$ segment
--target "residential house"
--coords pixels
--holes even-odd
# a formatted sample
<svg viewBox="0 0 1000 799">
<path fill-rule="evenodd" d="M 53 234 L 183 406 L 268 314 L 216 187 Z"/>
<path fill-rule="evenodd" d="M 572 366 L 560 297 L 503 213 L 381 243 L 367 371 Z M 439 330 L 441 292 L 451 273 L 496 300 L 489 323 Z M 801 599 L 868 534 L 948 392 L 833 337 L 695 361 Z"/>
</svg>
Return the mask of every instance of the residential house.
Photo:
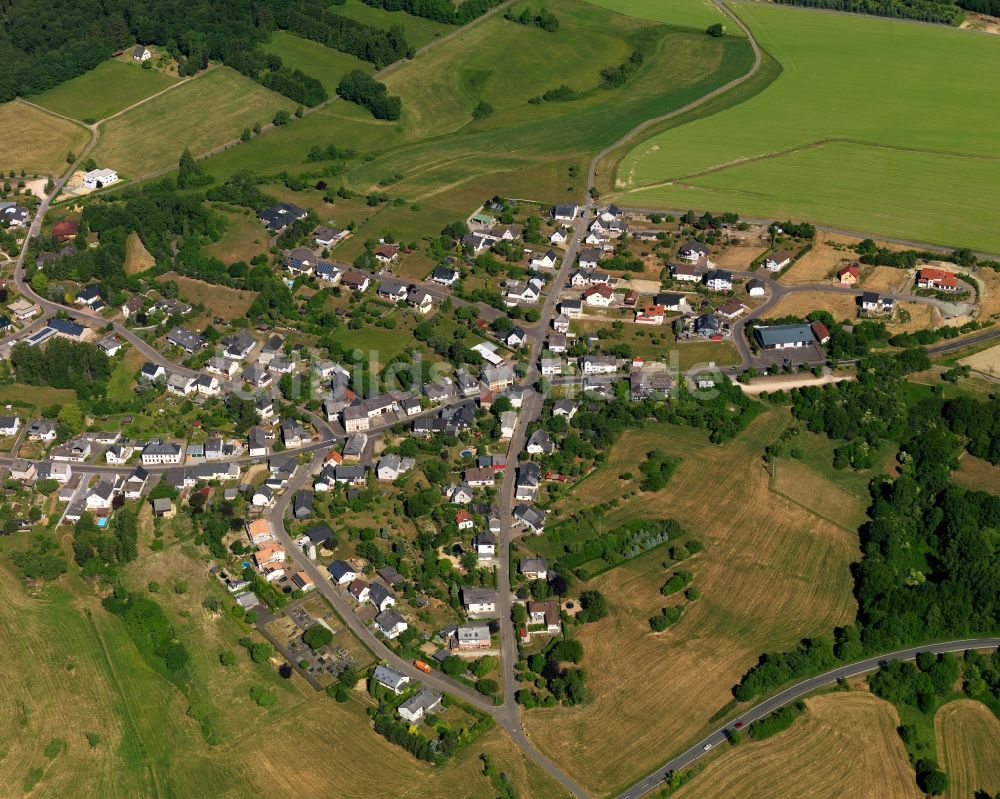
<svg viewBox="0 0 1000 799">
<path fill-rule="evenodd" d="M 559 605 L 556 600 L 536 601 L 528 600 L 527 605 L 528 621 L 529 625 L 544 625 L 546 634 L 558 634 L 561 630 Z"/>
<path fill-rule="evenodd" d="M 140 465 L 135 468 L 125 481 L 123 487 L 123 494 L 126 499 L 138 499 L 140 498 L 149 478 L 149 473 L 145 468 Z"/>
<path fill-rule="evenodd" d="M 152 53 L 146 46 L 138 45 L 133 49 L 132 56 L 133 60 L 140 62 L 144 62 L 150 60 L 152 57 Z"/>
<path fill-rule="evenodd" d="M 490 468 L 468 468 L 464 470 L 463 475 L 464 480 L 471 488 L 489 487 L 493 486 L 495 482 L 496 472 Z"/>
<path fill-rule="evenodd" d="M 540 579 L 543 580 L 547 579 L 547 561 L 543 558 L 522 558 L 519 563 L 518 572 L 527 579 L 532 580 Z"/>
<path fill-rule="evenodd" d="M 559 307 L 560 312 L 570 319 L 574 318 L 578 318 L 583 315 L 583 302 L 580 300 L 560 300 Z"/>
<path fill-rule="evenodd" d="M 569 331 L 570 321 L 568 317 L 563 312 L 553 318 L 552 325 L 554 330 L 558 333 L 565 334 Z"/>
<path fill-rule="evenodd" d="M 665 318 L 665 309 L 659 305 L 648 305 L 640 309 L 636 309 L 635 320 L 636 324 L 651 325 L 662 325 Z"/>
<path fill-rule="evenodd" d="M 369 598 L 370 588 L 369 584 L 360 578 L 356 578 L 348 586 L 347 591 L 359 604 L 363 604 L 367 602 Z"/>
<path fill-rule="evenodd" d="M 553 210 L 553 217 L 558 221 L 574 221 L 580 213 L 579 207 L 575 204 L 557 204 Z"/>
<path fill-rule="evenodd" d="M 213 375 L 205 374 L 199 376 L 194 383 L 198 394 L 205 396 L 217 396 L 221 393 L 222 387 L 220 381 Z"/>
<path fill-rule="evenodd" d="M 16 459 L 10 464 L 11 479 L 22 482 L 29 482 L 34 480 L 37 474 L 34 462 L 22 459 Z"/>
<path fill-rule="evenodd" d="M 464 587 L 461 593 L 463 605 L 467 613 L 471 616 L 486 617 L 495 615 L 497 610 L 497 590 L 492 588 Z"/>
<path fill-rule="evenodd" d="M 517 414 L 513 411 L 505 411 L 500 414 L 500 420 L 501 438 L 507 439 L 512 438 L 517 420 Z"/>
<path fill-rule="evenodd" d="M 540 362 L 541 368 L 541 373 L 543 377 L 559 376 L 562 372 L 563 362 L 561 358 L 542 358 Z"/>
<path fill-rule="evenodd" d="M 764 296 L 766 292 L 766 285 L 764 281 L 758 278 L 752 278 L 746 282 L 746 289 L 749 296 Z"/>
<path fill-rule="evenodd" d="M 240 330 L 236 335 L 225 340 L 225 357 L 236 360 L 242 360 L 251 352 L 256 345 L 256 341 L 252 335 L 246 330 Z"/>
<path fill-rule="evenodd" d="M 297 520 L 301 520 L 309 518 L 313 515 L 313 493 L 305 489 L 297 491 L 293 498 L 292 509 L 292 516 Z"/>
<path fill-rule="evenodd" d="M 614 296 L 614 291 L 610 286 L 603 284 L 592 286 L 585 291 L 583 295 L 584 302 L 589 306 L 602 307 L 609 307 L 612 303 Z"/>
<path fill-rule="evenodd" d="M 792 261 L 793 255 L 790 251 L 784 250 L 780 250 L 768 255 L 762 264 L 769 270 L 773 272 L 777 272 L 789 265 Z"/>
<path fill-rule="evenodd" d="M 617 361 L 615 356 L 603 355 L 589 355 L 580 357 L 580 364 L 581 370 L 585 375 L 606 374 L 614 374 L 617 370 Z"/>
<path fill-rule="evenodd" d="M 199 351 L 205 344 L 203 337 L 184 328 L 177 326 L 169 331 L 167 335 L 167 342 L 172 345 L 180 347 L 190 354 Z"/>
<path fill-rule="evenodd" d="M 453 641 L 453 647 L 459 650 L 480 650 L 489 649 L 491 645 L 491 639 L 488 624 L 462 624 L 457 626 Z"/>
<path fill-rule="evenodd" d="M 281 202 L 256 214 L 258 218 L 263 223 L 271 233 L 279 233 L 289 225 L 307 216 L 307 211 L 291 203 Z"/>
<path fill-rule="evenodd" d="M 397 695 L 401 694 L 406 688 L 410 681 L 409 677 L 387 666 L 381 665 L 377 665 L 372 676 L 376 682 L 392 691 Z"/>
<path fill-rule="evenodd" d="M 459 279 L 460 275 L 457 270 L 445 267 L 437 267 L 432 272 L 430 276 L 431 281 L 445 286 L 451 288 Z"/>
<path fill-rule="evenodd" d="M 388 265 L 397 259 L 401 247 L 397 244 L 382 243 L 375 249 L 374 254 L 375 259 L 382 265 Z"/>
<path fill-rule="evenodd" d="M 515 499 L 523 501 L 530 501 L 535 499 L 540 483 L 540 469 L 537 463 L 531 462 L 527 462 L 519 465 L 517 471 L 517 478 L 515 492 Z"/>
<path fill-rule="evenodd" d="M 396 597 L 391 591 L 381 584 L 377 582 L 373 582 L 370 586 L 369 591 L 368 600 L 373 605 L 381 612 L 396 605 Z"/>
<path fill-rule="evenodd" d="M 678 257 L 693 263 L 708 258 L 710 250 L 705 244 L 693 241 L 688 241 L 681 245 L 678 251 Z"/>
<path fill-rule="evenodd" d="M 555 251 L 550 249 L 545 253 L 541 255 L 534 255 L 529 262 L 529 267 L 533 269 L 553 269 L 559 263 L 559 256 Z"/>
<path fill-rule="evenodd" d="M 325 260 L 319 260 L 316 265 L 315 272 L 315 278 L 335 286 L 339 284 L 342 280 L 344 272 L 338 265 Z"/>
<path fill-rule="evenodd" d="M 166 371 L 162 365 L 150 362 L 146 362 L 140 370 L 140 378 L 153 383 L 157 380 L 165 380 L 166 376 Z"/>
<path fill-rule="evenodd" d="M 400 717 L 412 723 L 418 722 L 426 715 L 441 707 L 442 695 L 435 693 L 429 689 L 423 688 L 398 706 L 397 711 Z M 402 629 L 406 629 L 405 621 Z M 390 636 L 386 636 L 394 639 L 395 635 Z"/>
<path fill-rule="evenodd" d="M 334 560 L 327 568 L 331 575 L 332 581 L 339 585 L 345 585 L 350 583 L 357 579 L 358 575 L 353 568 L 345 560 Z"/>
<path fill-rule="evenodd" d="M 269 521 L 261 517 L 250 522 L 246 526 L 247 537 L 250 543 L 255 546 L 259 546 L 274 539 L 273 527 Z"/>
<path fill-rule="evenodd" d="M 526 447 L 527 452 L 532 455 L 537 454 L 546 455 L 550 454 L 554 450 L 554 446 L 550 436 L 544 429 L 540 428 L 534 431 L 528 440 Z"/>
<path fill-rule="evenodd" d="M 671 276 L 675 281 L 696 283 L 701 281 L 705 273 L 700 267 L 693 264 L 671 264 L 670 269 Z"/>
<path fill-rule="evenodd" d="M 732 289 L 732 274 L 725 270 L 720 270 L 716 269 L 708 272 L 705 276 L 705 283 L 708 289 L 714 291 L 728 291 Z"/>
<path fill-rule="evenodd" d="M 578 409 L 577 404 L 572 399 L 565 398 L 556 401 L 553 406 L 552 412 L 553 416 L 560 416 L 564 417 L 568 420 L 572 419 Z"/>
<path fill-rule="evenodd" d="M 143 466 L 170 464 L 178 464 L 182 462 L 183 448 L 180 444 L 153 439 L 145 445 L 142 452 L 141 461 Z"/>
<path fill-rule="evenodd" d="M 745 313 L 749 310 L 748 306 L 736 299 L 731 299 L 721 305 L 716 310 L 717 313 L 727 319 L 735 319 Z"/>
<path fill-rule="evenodd" d="M 458 510 L 455 515 L 455 522 L 457 527 L 460 531 L 474 528 L 474 520 L 471 514 L 463 508 Z"/>
<path fill-rule="evenodd" d="M 90 283 L 79 291 L 74 301 L 76 305 L 86 306 L 93 309 L 102 304 L 103 302 L 101 295 L 101 286 L 97 283 Z"/>
<path fill-rule="evenodd" d="M 952 272 L 934 268 L 922 268 L 916 272 L 916 287 L 922 289 L 931 289 L 951 293 L 956 293 L 964 290 L 962 282 Z"/>
<path fill-rule="evenodd" d="M 118 182 L 119 178 L 118 173 L 114 170 L 105 168 L 103 169 L 96 169 L 88 171 L 83 174 L 83 184 L 85 188 L 92 189 L 99 189 Z"/>
<path fill-rule="evenodd" d="M 388 639 L 393 640 L 408 628 L 406 621 L 396 610 L 388 609 L 378 614 L 375 619 L 375 623 L 378 630 Z M 404 703 L 399 709 L 401 716 L 403 713 L 403 707 L 408 703 Z M 412 702 L 419 694 L 407 701 Z"/>
<path fill-rule="evenodd" d="M 114 488 L 114 484 L 109 481 L 103 480 L 88 492 L 85 501 L 85 505 L 88 510 L 107 510 L 111 508 L 115 493 Z"/>
<path fill-rule="evenodd" d="M 350 270 L 344 273 L 341 281 L 343 286 L 356 293 L 363 293 L 370 287 L 370 279 L 364 274 L 356 270 Z"/>
<path fill-rule="evenodd" d="M 17 416 L 11 416 L 0 416 L 0 436 L 13 436 L 17 434 L 21 426 L 21 419 Z"/>
<path fill-rule="evenodd" d="M 810 327 L 815 338 L 821 344 L 825 344 L 829 341 L 830 337 L 829 331 L 824 323 L 818 320 L 811 323 Z"/>
<path fill-rule="evenodd" d="M 550 244 L 557 246 L 562 246 L 569 239 L 568 232 L 565 228 L 559 228 L 552 233 L 550 237 Z"/>
<path fill-rule="evenodd" d="M 527 342 L 527 335 L 523 329 L 515 325 L 504 337 L 504 342 L 508 347 L 516 349 L 521 347 Z"/>
<path fill-rule="evenodd" d="M 145 306 L 145 302 L 143 298 L 139 296 L 131 296 L 121 307 L 121 312 L 124 319 L 128 319 L 137 314 L 142 312 Z"/>
<path fill-rule="evenodd" d="M 500 366 L 487 366 L 482 369 L 482 380 L 486 384 L 490 391 L 501 391 L 514 385 L 515 373 L 512 367 L 505 365 Z"/>
<path fill-rule="evenodd" d="M 845 285 L 856 285 L 860 279 L 860 269 L 858 264 L 851 263 L 845 266 L 837 271 L 837 278 L 840 284 Z"/>
<path fill-rule="evenodd" d="M 415 287 L 409 290 L 406 297 L 407 304 L 422 314 L 428 314 L 433 308 L 433 297 L 427 290 Z"/>
<path fill-rule="evenodd" d="M 497 540 L 494 534 L 489 531 L 482 531 L 474 538 L 473 543 L 476 550 L 477 556 L 480 560 L 488 560 L 495 557 Z"/>
<path fill-rule="evenodd" d="M 723 326 L 721 320 L 713 314 L 704 314 L 699 316 L 694 320 L 693 327 L 695 333 L 706 338 L 710 338 L 722 335 Z"/>
<path fill-rule="evenodd" d="M 527 504 L 518 504 L 513 510 L 512 514 L 516 523 L 522 525 L 536 535 L 542 534 L 547 516 L 547 512 L 538 510 Z"/>
<path fill-rule="evenodd" d="M 153 499 L 152 505 L 152 509 L 154 517 L 170 519 L 176 515 L 176 509 L 172 501 L 168 498 L 160 498 Z"/>
<path fill-rule="evenodd" d="M 167 377 L 166 386 L 168 392 L 180 396 L 188 396 L 197 392 L 197 382 L 196 378 L 190 376 L 177 373 L 172 373 Z"/>
<path fill-rule="evenodd" d="M 310 576 L 304 571 L 297 571 L 291 578 L 291 582 L 295 588 L 304 592 L 307 592 L 315 589 L 315 584 Z"/>
<path fill-rule="evenodd" d="M 403 474 L 412 469 L 415 464 L 415 460 L 409 457 L 405 458 L 395 454 L 390 454 L 382 457 L 379 461 L 376 468 L 377 479 L 383 481 L 394 481 Z"/>
<path fill-rule="evenodd" d="M 264 508 L 272 506 L 275 501 L 274 491 L 267 484 L 261 484 L 254 489 L 251 500 L 253 506 L 259 508 Z"/>
<path fill-rule="evenodd" d="M 404 301 L 408 295 L 409 289 L 408 285 L 402 281 L 391 278 L 383 278 L 379 283 L 377 294 L 380 298 L 396 302 Z"/>
<path fill-rule="evenodd" d="M 792 324 L 788 325 L 762 326 L 754 327 L 754 337 L 762 348 L 768 350 L 778 350 L 792 348 L 800 348 L 815 343 L 815 337 L 809 324 Z"/>
<path fill-rule="evenodd" d="M 327 226 L 318 226 L 313 232 L 313 239 L 316 246 L 323 248 L 328 248 L 338 243 L 344 239 L 349 235 L 349 231 Z"/>
<path fill-rule="evenodd" d="M 600 260 L 603 254 L 602 250 L 595 248 L 585 248 L 579 255 L 578 263 L 581 269 L 587 269 L 591 270 L 597 267 Z"/>
</svg>

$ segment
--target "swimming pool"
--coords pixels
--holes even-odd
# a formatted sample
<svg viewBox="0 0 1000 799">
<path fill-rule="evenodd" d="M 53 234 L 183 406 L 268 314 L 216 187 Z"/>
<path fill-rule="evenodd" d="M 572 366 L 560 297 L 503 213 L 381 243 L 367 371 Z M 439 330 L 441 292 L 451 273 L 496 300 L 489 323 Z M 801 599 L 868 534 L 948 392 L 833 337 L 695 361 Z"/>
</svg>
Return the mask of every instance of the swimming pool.
<svg viewBox="0 0 1000 799">
<path fill-rule="evenodd" d="M 108 518 L 102 517 L 97 519 L 97 527 L 104 529 L 108 524 Z"/>
<path fill-rule="evenodd" d="M 466 457 L 470 457 L 474 455 L 473 451 L 469 449 L 465 449 L 460 452 L 460 456 L 464 458 Z"/>
</svg>

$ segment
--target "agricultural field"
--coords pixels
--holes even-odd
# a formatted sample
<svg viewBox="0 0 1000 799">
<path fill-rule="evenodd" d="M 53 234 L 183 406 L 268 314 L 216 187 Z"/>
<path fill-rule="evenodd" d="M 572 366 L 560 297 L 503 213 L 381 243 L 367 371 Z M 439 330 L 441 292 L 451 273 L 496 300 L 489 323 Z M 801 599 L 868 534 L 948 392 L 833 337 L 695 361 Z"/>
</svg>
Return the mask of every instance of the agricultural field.
<svg viewBox="0 0 1000 799">
<path fill-rule="evenodd" d="M 735 440 L 723 446 L 710 445 L 704 432 L 686 428 L 654 425 L 624 434 L 609 452 L 606 464 L 585 480 L 557 508 L 557 518 L 617 498 L 620 504 L 600 522 L 603 529 L 634 518 L 674 518 L 706 548 L 685 563 L 701 593 L 680 622 L 660 635 L 651 631 L 647 620 L 669 602 L 659 592 L 667 574 L 660 549 L 639 557 L 588 582 L 607 596 L 612 610 L 609 618 L 580 628 L 592 701 L 584 707 L 537 709 L 525 717 L 531 739 L 595 794 L 607 794 L 655 767 L 671 752 L 682 750 L 708 728 L 708 718 L 731 699 L 730 689 L 761 652 L 784 649 L 805 636 L 814 635 L 854 619 L 855 608 L 848 565 L 858 557 L 857 536 L 771 491 L 761 456 L 765 446 L 775 441 L 789 421 L 785 413 L 768 410 Z M 637 480 L 619 478 L 625 472 L 635 473 L 645 453 L 655 448 L 683 458 L 666 489 L 654 494 L 636 493 Z M 524 543 L 550 556 L 556 554 L 547 534 Z M 657 691 L 635 691 L 639 684 L 656 684 Z M 705 486 L 715 486 L 708 500 Z"/>
<path fill-rule="evenodd" d="M 958 484 L 970 489 L 1000 494 L 1000 466 L 996 466 L 984 460 L 963 452 L 960 456 L 958 469 L 952 473 L 953 480 Z"/>
<path fill-rule="evenodd" d="M 975 796 L 981 790 L 993 795 L 1000 790 L 1000 722 L 991 710 L 979 702 L 963 699 L 950 702 L 941 707 L 935 715 L 934 724 L 938 751 L 942 766 L 950 778 L 951 787 L 946 796 L 955 798 Z"/>
<path fill-rule="evenodd" d="M 703 29 L 715 23 L 721 22 L 727 25 L 729 32 L 740 33 L 735 25 L 722 13 L 717 4 L 709 0 L 633 0 L 587 0 L 593 4 L 623 14 L 651 21 L 692 28 Z"/>
<path fill-rule="evenodd" d="M 970 366 L 972 370 L 993 377 L 1000 375 L 1000 345 L 997 345 L 961 359 L 959 363 Z"/>
<path fill-rule="evenodd" d="M 372 64 L 334 49 L 285 31 L 275 31 L 272 36 L 271 40 L 262 46 L 265 51 L 280 56 L 284 65 L 293 69 L 298 69 L 320 80 L 329 95 L 333 97 L 341 76 L 357 68 L 369 73 L 375 71 Z"/>
<path fill-rule="evenodd" d="M 83 126 L 53 115 L 22 101 L 14 100 L 0 105 L 0 168 L 5 172 L 13 169 L 56 176 L 67 169 L 66 156 L 69 151 L 79 152 L 89 140 L 89 133 Z"/>
<path fill-rule="evenodd" d="M 137 64 L 114 60 L 106 60 L 88 72 L 32 98 L 31 101 L 62 115 L 76 119 L 94 121 L 104 119 L 176 83 L 178 79 L 157 70 L 143 69 Z"/>
<path fill-rule="evenodd" d="M 809 218 L 813 222 L 941 244 L 1000 251 L 1000 234 L 993 223 L 999 208 L 979 200 L 1000 178 L 1000 144 L 989 132 L 995 127 L 1000 88 L 990 77 L 1000 66 L 1000 49 L 993 38 L 935 25 L 916 25 L 866 16 L 837 14 L 765 4 L 738 3 L 733 7 L 783 69 L 773 83 L 746 102 L 673 128 L 637 145 L 621 162 L 616 189 L 621 200 L 647 207 L 735 209 L 749 216 Z M 939 54 L 933 63 L 922 57 L 927 51 Z M 954 126 L 956 117 L 967 123 Z"/>
<path fill-rule="evenodd" d="M 783 799 L 788 796 L 807 797 L 811 799 L 838 799 L 846 796 L 871 799 L 919 799 L 921 792 L 917 789 L 904 747 L 895 730 L 900 720 L 893 706 L 865 692 L 822 694 L 806 700 L 807 712 L 787 730 L 765 741 L 744 743 L 736 748 L 725 750 L 689 783 L 672 795 L 680 799 L 717 799 L 721 797 L 752 796 L 761 799 Z"/>
<path fill-rule="evenodd" d="M 159 282 L 172 281 L 177 284 L 182 299 L 192 304 L 202 303 L 209 314 L 229 320 L 244 316 L 256 297 L 256 293 L 252 291 L 230 288 L 179 275 L 171 270 L 159 276 Z"/>
<path fill-rule="evenodd" d="M 128 111 L 102 125 L 100 142 L 91 155 L 101 166 L 115 169 L 125 177 L 137 179 L 175 166 L 185 145 L 196 155 L 237 139 L 244 128 L 257 123 L 269 123 L 277 110 L 294 110 L 295 103 L 262 87 L 231 69 L 219 66 L 203 73 L 176 89 Z"/>
<path fill-rule="evenodd" d="M 13 383 L 0 385 L 0 403 L 5 404 L 11 402 L 27 403 L 33 406 L 38 410 L 56 404 L 65 404 L 74 402 L 76 398 L 76 392 L 70 389 L 61 389 L 44 386 L 37 386 Z"/>
</svg>

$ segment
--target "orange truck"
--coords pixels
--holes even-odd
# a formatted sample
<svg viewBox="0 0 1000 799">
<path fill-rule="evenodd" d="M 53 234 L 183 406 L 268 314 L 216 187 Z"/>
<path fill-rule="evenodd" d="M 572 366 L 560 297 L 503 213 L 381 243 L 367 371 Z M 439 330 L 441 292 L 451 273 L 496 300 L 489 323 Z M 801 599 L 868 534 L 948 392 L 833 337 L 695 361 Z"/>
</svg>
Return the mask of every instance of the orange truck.
<svg viewBox="0 0 1000 799">
<path fill-rule="evenodd" d="M 432 673 L 432 668 L 428 664 L 421 660 L 414 660 L 414 666 L 422 671 L 426 673 Z"/>
</svg>

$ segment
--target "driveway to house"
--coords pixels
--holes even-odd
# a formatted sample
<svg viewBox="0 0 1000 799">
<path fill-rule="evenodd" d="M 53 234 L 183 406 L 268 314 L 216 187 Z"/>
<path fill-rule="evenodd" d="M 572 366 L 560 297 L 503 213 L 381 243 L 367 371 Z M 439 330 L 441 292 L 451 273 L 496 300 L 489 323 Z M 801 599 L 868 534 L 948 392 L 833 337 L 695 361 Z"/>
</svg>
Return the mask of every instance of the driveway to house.
<svg viewBox="0 0 1000 799">
<path fill-rule="evenodd" d="M 735 717 L 702 740 L 617 796 L 617 799 L 638 799 L 654 789 L 673 772 L 687 767 L 727 740 L 725 732 L 738 723 L 744 727 L 786 705 L 838 680 L 858 676 L 874 670 L 887 662 L 913 660 L 920 652 L 936 653 L 960 652 L 972 649 L 994 649 L 1000 646 L 1000 637 L 994 638 L 968 639 L 919 646 L 871 657 L 861 661 L 834 669 L 815 677 L 800 682 L 764 701 Z"/>
</svg>

